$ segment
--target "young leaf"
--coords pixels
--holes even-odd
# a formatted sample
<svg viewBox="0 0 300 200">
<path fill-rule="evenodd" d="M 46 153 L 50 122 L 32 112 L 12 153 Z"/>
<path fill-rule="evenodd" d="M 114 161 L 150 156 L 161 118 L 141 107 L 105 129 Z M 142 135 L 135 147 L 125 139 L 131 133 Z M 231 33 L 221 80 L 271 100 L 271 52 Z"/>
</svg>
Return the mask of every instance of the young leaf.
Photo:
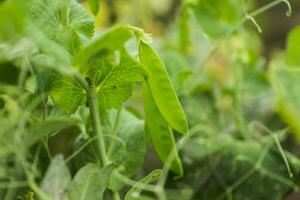
<svg viewBox="0 0 300 200">
<path fill-rule="evenodd" d="M 127 193 L 125 196 L 124 200 L 137 200 L 141 198 L 140 195 L 140 194 L 142 191 L 143 190 L 139 187 L 142 187 L 142 185 L 146 185 L 150 183 L 154 182 L 158 180 L 162 173 L 162 172 L 163 171 L 158 169 L 153 171 L 141 180 L 134 185 Z"/>
<path fill-rule="evenodd" d="M 87 100 L 86 93 L 84 89 L 81 86 L 74 78 L 57 74 L 54 74 L 52 79 L 50 91 L 50 95 L 54 103 L 63 110 L 68 113 L 72 113 L 76 111 L 76 110 L 79 105 L 83 105 Z"/>
<path fill-rule="evenodd" d="M 67 194 L 68 188 L 71 182 L 71 176 L 67 167 L 65 164 L 64 160 L 62 155 L 58 155 L 53 158 L 49 167 L 41 183 L 41 189 L 48 194 L 55 200 L 67 200 Z"/>
<path fill-rule="evenodd" d="M 291 66 L 300 66 L 300 58 L 299 54 L 300 50 L 300 27 L 296 27 L 289 33 L 287 42 L 286 59 L 287 63 Z"/>
<path fill-rule="evenodd" d="M 68 117 L 69 118 L 49 118 L 43 121 L 39 122 L 35 122 L 32 127 L 25 136 L 25 144 L 29 147 L 36 143 L 36 142 L 53 133 L 62 129 L 77 125 L 81 122 L 77 119 Z"/>
<path fill-rule="evenodd" d="M 100 0 L 88 0 L 89 4 L 94 15 L 97 15 L 100 7 Z"/>
<path fill-rule="evenodd" d="M 184 175 L 183 174 L 182 164 L 177 152 L 175 141 L 172 130 L 168 125 L 165 119 L 161 115 L 156 105 L 155 104 L 147 85 L 145 83 L 143 86 L 143 95 L 145 114 L 145 125 L 146 133 L 150 140 L 153 147 L 161 161 L 166 164 L 169 157 L 173 157 L 173 161 L 169 167 L 174 172 L 180 176 Z"/>
<path fill-rule="evenodd" d="M 99 103 L 102 108 L 119 108 L 124 101 L 128 99 L 131 95 L 135 82 L 144 80 L 145 75 L 146 77 L 146 72 L 142 65 L 136 61 L 128 54 L 126 50 L 122 50 L 120 63 L 116 65 L 110 64 L 106 58 L 99 59 L 92 62 L 93 69 L 90 73 L 92 77 L 94 87 L 95 87 Z"/>
<path fill-rule="evenodd" d="M 102 200 L 104 192 L 107 186 L 108 180 L 113 168 L 113 165 L 108 165 L 101 169 L 96 165 L 91 163 L 86 165 L 78 171 L 73 180 L 70 189 L 70 200 L 94 200 L 92 199 Z"/>
<path fill-rule="evenodd" d="M 98 55 L 105 54 L 106 54 L 113 51 L 114 50 L 123 48 L 125 42 L 131 38 L 132 37 L 129 26 L 119 25 L 107 31 L 101 35 L 97 37 L 88 43 L 79 53 L 75 58 L 76 62 L 81 67 L 90 60 Z"/>
<path fill-rule="evenodd" d="M 283 118 L 293 129 L 299 141 L 300 141 L 300 124 L 298 123 L 300 119 L 300 101 L 299 90 L 298 86 L 300 85 L 300 70 L 297 68 L 281 68 L 272 70 L 272 75 L 271 80 L 273 84 L 277 97 L 277 107 L 280 114 Z"/>
<path fill-rule="evenodd" d="M 142 64 L 147 67 L 148 73 L 147 83 L 156 104 L 161 114 L 168 124 L 177 131 L 184 134 L 188 131 L 188 127 L 186 117 L 174 90 L 172 84 L 165 68 L 160 59 L 153 49 L 147 44 L 141 42 L 139 47 L 140 57 Z"/>
</svg>

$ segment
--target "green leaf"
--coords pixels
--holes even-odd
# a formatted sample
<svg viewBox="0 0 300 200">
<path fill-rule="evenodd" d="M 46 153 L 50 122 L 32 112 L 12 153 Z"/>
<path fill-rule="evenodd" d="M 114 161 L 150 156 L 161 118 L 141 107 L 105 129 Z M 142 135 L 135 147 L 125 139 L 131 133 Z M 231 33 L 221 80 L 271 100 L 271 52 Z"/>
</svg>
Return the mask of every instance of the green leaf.
<svg viewBox="0 0 300 200">
<path fill-rule="evenodd" d="M 125 196 L 124 200 L 137 200 L 141 198 L 140 195 L 141 191 L 142 193 L 142 189 L 141 187 L 150 183 L 157 181 L 162 174 L 162 170 L 158 170 L 160 169 L 153 171 L 141 180 L 134 185 L 127 193 Z"/>
<path fill-rule="evenodd" d="M 90 40 L 93 35 L 94 31 L 94 20 L 88 13 L 82 5 L 75 0 L 67 0 L 63 1 L 59 0 L 53 0 L 49 1 L 41 0 L 32 0 L 32 3 L 30 5 L 33 22 L 37 25 L 37 27 L 41 28 L 47 36 L 56 41 L 60 43 L 65 47 L 70 48 L 70 43 L 76 49 Z"/>
<path fill-rule="evenodd" d="M 101 161 L 94 147 L 92 142 L 93 140 L 85 135 L 80 134 L 76 139 L 74 143 L 73 151 L 75 152 L 79 151 L 79 152 L 74 159 L 75 168 L 78 170 L 79 169 L 86 165 L 88 163 L 102 164 L 101 163 Z"/>
<path fill-rule="evenodd" d="M 197 0 L 188 5 L 194 12 L 199 23 L 206 33 L 211 36 L 215 37 L 219 37 L 231 29 L 233 25 L 234 25 L 243 17 L 244 13 L 243 4 L 245 3 L 241 0 L 229 0 L 225 1 L 221 0 Z"/>
<path fill-rule="evenodd" d="M 184 175 L 183 174 L 182 164 L 177 152 L 175 141 L 172 130 L 168 125 L 165 119 L 161 115 L 157 107 L 154 102 L 153 98 L 146 84 L 143 84 L 143 95 L 145 114 L 145 120 L 146 126 L 145 124 L 146 133 L 149 138 L 154 149 L 161 161 L 165 164 L 169 164 L 171 166 L 168 166 L 171 170 L 180 176 Z M 173 158 L 173 163 L 166 163 L 169 157 Z"/>
<path fill-rule="evenodd" d="M 96 90 L 97 96 L 99 103 L 102 108 L 119 108 L 123 102 L 127 100 L 132 94 L 132 91 L 134 87 L 134 83 L 139 81 L 143 81 L 145 76 L 146 72 L 142 65 L 133 59 L 126 51 L 127 50 L 122 50 L 120 63 L 116 65 L 109 63 L 108 59 L 104 58 L 93 61 L 92 64 L 93 68 L 90 73 L 92 78 L 93 84 Z"/>
<path fill-rule="evenodd" d="M 96 165 L 91 163 L 86 165 L 78 171 L 73 180 L 70 189 L 70 200 L 94 200 L 92 199 L 102 200 L 103 198 L 104 192 L 106 188 L 108 183 L 108 179 L 112 171 L 113 167 L 113 165 L 109 165 L 101 169 Z"/>
<path fill-rule="evenodd" d="M 300 98 L 299 94 L 300 76 L 300 69 L 294 68 L 279 68 L 277 69 L 273 69 L 272 74 L 271 80 L 273 84 L 276 93 L 277 101 L 277 108 L 280 114 L 285 121 L 291 126 L 299 141 L 300 141 L 300 126 L 299 122 L 300 118 Z"/>
<path fill-rule="evenodd" d="M 24 31 L 25 19 L 26 18 L 24 10 L 20 6 L 15 3 L 10 2 L 7 2 L 0 4 L 0 41 L 5 41 L 10 40 L 15 38 L 19 35 Z"/>
<path fill-rule="evenodd" d="M 94 15 L 97 15 L 100 7 L 100 0 L 88 0 L 89 4 Z"/>
<path fill-rule="evenodd" d="M 146 150 L 146 142 L 144 132 L 144 124 L 143 120 L 139 119 L 131 113 L 124 109 L 119 110 L 121 111 L 112 110 L 109 112 L 110 126 L 106 125 L 105 130 L 107 152 L 109 159 L 116 164 L 116 170 L 121 174 L 127 177 L 134 175 L 142 163 L 143 163 Z M 120 189 L 123 185 L 123 183 L 118 177 L 112 176 L 109 183 L 110 188 L 116 191 Z"/>
<path fill-rule="evenodd" d="M 163 64 L 158 56 L 152 48 L 147 44 L 141 42 L 140 45 L 140 50 L 139 48 L 141 63 L 147 68 L 148 72 L 148 77 L 146 81 L 152 94 L 154 101 L 158 107 L 159 111 L 168 124 L 177 131 L 184 134 L 188 131 L 188 127 L 186 118 L 185 114 L 177 97 L 173 87 L 171 81 Z"/>
<path fill-rule="evenodd" d="M 82 87 L 74 78 L 62 75 L 56 74 L 54 74 L 52 79 L 50 91 L 50 95 L 53 101 L 57 106 L 63 110 L 68 113 L 72 113 L 76 111 L 76 110 L 79 105 L 84 105 L 87 100 L 86 92 Z"/>
<path fill-rule="evenodd" d="M 300 66 L 300 44 L 300 27 L 296 27 L 289 33 L 287 42 L 286 57 L 286 62 L 291 66 Z"/>
<path fill-rule="evenodd" d="M 65 164 L 64 160 L 62 155 L 58 155 L 53 158 L 49 167 L 41 183 L 41 189 L 48 194 L 55 200 L 67 200 L 67 193 L 69 186 L 71 182 L 71 176 L 67 167 Z"/>
<path fill-rule="evenodd" d="M 101 35 L 97 37 L 88 43 L 76 57 L 76 62 L 74 63 L 78 63 L 81 67 L 85 66 L 85 64 L 93 58 L 102 54 L 107 54 L 115 50 L 123 48 L 124 44 L 128 40 L 132 37 L 131 32 L 129 27 L 124 25 L 120 25 L 113 28 L 112 28 Z"/>
<path fill-rule="evenodd" d="M 72 126 L 78 125 L 80 122 L 78 119 L 70 117 L 66 118 L 67 117 L 64 117 L 60 118 L 47 118 L 46 120 L 38 122 L 34 122 L 26 135 L 25 140 L 25 144 L 29 147 L 45 137 L 50 135 L 55 132 L 69 127 Z"/>
</svg>

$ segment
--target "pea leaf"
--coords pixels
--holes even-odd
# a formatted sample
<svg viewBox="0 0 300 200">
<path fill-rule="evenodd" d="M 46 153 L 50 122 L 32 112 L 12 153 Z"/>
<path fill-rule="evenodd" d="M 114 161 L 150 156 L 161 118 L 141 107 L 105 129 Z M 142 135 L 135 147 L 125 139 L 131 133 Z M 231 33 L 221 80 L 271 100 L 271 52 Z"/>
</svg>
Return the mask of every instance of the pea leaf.
<svg viewBox="0 0 300 200">
<path fill-rule="evenodd" d="M 196 16 L 197 20 L 207 34 L 214 37 L 219 37 L 226 32 L 231 29 L 232 26 L 242 17 L 244 13 L 243 8 L 243 1 L 239 0 L 230 0 L 226 1 L 220 0 L 197 0 L 187 5 L 194 11 Z"/>
<path fill-rule="evenodd" d="M 120 63 L 116 65 L 111 64 L 106 58 L 96 60 L 92 62 L 93 68 L 90 73 L 92 77 L 94 87 L 95 87 L 99 103 L 102 108 L 119 108 L 123 102 L 131 96 L 134 85 L 135 82 L 144 80 L 146 72 L 142 65 L 133 59 L 126 51 L 127 50 L 122 50 Z"/>
<path fill-rule="evenodd" d="M 177 152 L 175 141 L 172 130 L 168 125 L 165 119 L 161 115 L 157 107 L 154 102 L 153 98 L 146 84 L 143 84 L 143 95 L 145 114 L 145 127 L 147 136 L 150 140 L 153 147 L 158 156 L 163 163 L 170 165 L 169 168 L 174 172 L 180 176 L 184 175 L 183 174 L 182 164 Z M 173 162 L 167 164 L 168 158 L 173 158 Z"/>
<path fill-rule="evenodd" d="M 41 0 L 32 0 L 32 3 L 30 4 L 32 17 L 34 23 L 43 30 L 45 34 L 52 39 L 60 43 L 69 49 L 71 44 L 76 47 L 73 48 L 79 48 L 81 44 L 85 44 L 86 42 L 90 40 L 93 35 L 94 31 L 93 19 L 87 12 L 81 4 L 74 0 L 68 0 L 64 1 L 58 0 L 47 1 Z"/>
<path fill-rule="evenodd" d="M 273 84 L 275 91 L 277 99 L 277 108 L 280 114 L 283 118 L 293 129 L 299 141 L 300 141 L 300 127 L 299 123 L 300 117 L 300 102 L 299 89 L 298 87 L 300 83 L 300 69 L 296 68 L 276 68 L 278 69 L 273 69 L 272 74 L 271 80 Z"/>
<path fill-rule="evenodd" d="M 63 110 L 68 113 L 72 113 L 76 111 L 77 107 L 85 103 L 87 99 L 85 91 L 81 86 L 74 78 L 67 76 L 56 74 L 54 74 L 52 79 L 50 91 L 50 96 L 55 104 Z"/>
<path fill-rule="evenodd" d="M 100 0 L 88 0 L 89 4 L 94 15 L 97 15 L 100 7 Z"/>
<path fill-rule="evenodd" d="M 107 187 L 108 179 L 113 168 L 113 165 L 109 165 L 101 169 L 96 165 L 94 164 L 89 163 L 79 170 L 75 176 L 70 188 L 70 200 L 86 200 L 97 199 L 101 200 L 103 199 L 103 195 L 106 188 Z"/>
<path fill-rule="evenodd" d="M 82 66 L 93 58 L 102 54 L 108 54 L 108 53 L 113 51 L 114 50 L 121 49 L 124 45 L 124 43 L 132 37 L 131 32 L 129 27 L 124 25 L 121 25 L 114 27 L 109 30 L 105 32 L 88 43 L 78 54 L 75 59 L 76 63 L 78 63 L 82 68 Z"/>
<path fill-rule="evenodd" d="M 291 66 L 300 66 L 300 58 L 299 54 L 300 50 L 300 46 L 298 45 L 300 42 L 300 27 L 296 27 L 289 33 L 287 43 L 286 58 L 287 64 L 289 64 Z"/>
<path fill-rule="evenodd" d="M 9 2 L 4 2 L 6 3 L 0 4 L 0 41 L 6 41 L 14 38 L 18 36 L 19 34 L 23 32 L 25 23 L 25 13 L 23 9 L 15 3 Z"/>
<path fill-rule="evenodd" d="M 163 171 L 158 169 L 153 171 L 141 180 L 134 185 L 127 193 L 125 196 L 124 200 L 137 200 L 141 198 L 140 195 L 140 194 L 142 191 L 143 190 L 139 187 L 142 187 L 142 185 L 146 185 L 150 183 L 154 182 L 158 180 L 162 173 L 162 172 Z"/>
<path fill-rule="evenodd" d="M 48 136 L 56 131 L 76 125 L 79 123 L 79 120 L 75 118 L 71 118 L 69 117 L 67 118 L 49 118 L 43 121 L 39 122 L 34 122 L 32 127 L 28 132 L 26 135 L 25 140 L 25 144 L 29 147 L 34 144 L 38 141 L 47 136 Z"/>
<path fill-rule="evenodd" d="M 62 155 L 58 155 L 53 158 L 49 167 L 41 183 L 41 189 L 48 194 L 55 200 L 67 200 L 67 190 L 71 182 L 71 176 L 67 167 L 65 164 L 64 160 Z"/>
<path fill-rule="evenodd" d="M 144 132 L 144 124 L 143 120 L 136 118 L 132 113 L 122 108 L 119 112 L 115 110 L 111 110 L 109 114 L 110 124 L 109 126 L 106 126 L 106 135 L 107 152 L 109 159 L 117 165 L 116 170 L 123 175 L 129 177 L 133 175 L 137 170 L 143 162 L 146 150 L 146 142 Z M 119 190 L 123 185 L 123 183 L 118 177 L 112 176 L 109 183 L 109 187 L 114 190 Z M 116 136 L 114 137 L 108 137 L 110 136 Z"/>
</svg>

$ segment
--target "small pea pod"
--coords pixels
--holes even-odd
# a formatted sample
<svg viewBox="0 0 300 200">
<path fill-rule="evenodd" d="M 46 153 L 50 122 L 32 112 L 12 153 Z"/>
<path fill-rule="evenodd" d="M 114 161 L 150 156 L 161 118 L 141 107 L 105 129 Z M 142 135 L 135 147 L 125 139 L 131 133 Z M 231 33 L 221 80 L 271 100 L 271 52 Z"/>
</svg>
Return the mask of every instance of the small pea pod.
<svg viewBox="0 0 300 200">
<path fill-rule="evenodd" d="M 163 117 L 171 127 L 180 133 L 185 133 L 188 131 L 188 127 L 186 117 L 184 112 L 178 99 L 169 77 L 165 68 L 162 62 L 158 56 L 152 48 L 147 44 L 140 42 L 139 51 L 140 59 L 142 64 L 147 68 L 149 77 L 146 80 L 152 95 L 157 106 L 160 112 Z"/>
<path fill-rule="evenodd" d="M 182 164 L 177 151 L 174 137 L 171 129 L 164 118 L 161 115 L 154 101 L 152 96 L 146 83 L 143 83 L 143 96 L 145 115 L 145 124 L 146 134 L 150 141 L 154 149 L 161 161 L 165 164 L 171 164 L 167 162 L 170 155 L 173 159 L 173 163 L 169 166 L 172 171 L 182 177 L 183 173 Z"/>
</svg>

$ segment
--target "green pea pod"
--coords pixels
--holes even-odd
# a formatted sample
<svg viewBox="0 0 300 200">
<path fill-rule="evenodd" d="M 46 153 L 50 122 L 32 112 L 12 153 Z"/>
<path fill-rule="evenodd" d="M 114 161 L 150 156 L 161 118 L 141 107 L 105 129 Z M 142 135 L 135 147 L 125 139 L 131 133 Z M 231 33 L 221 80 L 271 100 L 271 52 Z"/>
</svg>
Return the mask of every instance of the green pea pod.
<svg viewBox="0 0 300 200">
<path fill-rule="evenodd" d="M 147 44 L 140 42 L 139 51 L 141 63 L 147 68 L 149 75 L 146 81 L 148 85 L 153 97 L 156 104 L 160 112 L 163 117 L 172 128 L 181 133 L 187 133 L 188 129 L 187 121 L 184 112 L 178 99 L 169 77 L 165 68 L 160 59 L 153 49 Z"/>
<path fill-rule="evenodd" d="M 164 164 L 168 164 L 167 161 L 170 155 L 171 157 L 172 155 L 173 161 L 169 167 L 172 171 L 182 177 L 183 173 L 182 164 L 177 151 L 174 137 L 171 129 L 164 118 L 161 115 L 154 101 L 152 96 L 146 83 L 143 83 L 143 96 L 145 115 L 145 124 L 146 134 L 150 141 L 155 151 L 160 159 Z"/>
</svg>

